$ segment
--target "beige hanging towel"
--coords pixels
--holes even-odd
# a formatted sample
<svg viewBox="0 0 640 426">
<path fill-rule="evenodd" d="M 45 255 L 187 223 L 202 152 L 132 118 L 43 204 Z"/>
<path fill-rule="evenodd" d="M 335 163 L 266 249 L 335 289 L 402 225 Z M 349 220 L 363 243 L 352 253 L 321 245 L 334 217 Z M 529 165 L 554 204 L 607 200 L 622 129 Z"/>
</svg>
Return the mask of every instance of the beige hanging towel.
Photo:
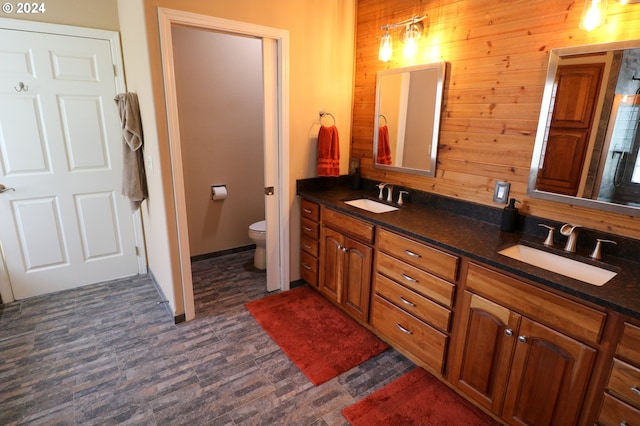
<svg viewBox="0 0 640 426">
<path fill-rule="evenodd" d="M 143 147 L 143 136 L 138 99 L 136 93 L 122 93 L 117 95 L 114 99 L 118 107 L 122 124 L 123 154 L 122 195 L 129 198 L 131 207 L 133 211 L 137 210 L 143 201 L 148 197 L 146 177 L 144 166 Z"/>
</svg>

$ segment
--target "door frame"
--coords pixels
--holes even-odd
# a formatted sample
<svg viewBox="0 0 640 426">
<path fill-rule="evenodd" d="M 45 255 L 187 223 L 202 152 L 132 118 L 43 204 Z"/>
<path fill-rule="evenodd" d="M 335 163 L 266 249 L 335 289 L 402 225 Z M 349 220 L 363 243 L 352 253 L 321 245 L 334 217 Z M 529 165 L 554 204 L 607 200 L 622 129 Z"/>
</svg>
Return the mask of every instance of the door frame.
<svg viewBox="0 0 640 426">
<path fill-rule="evenodd" d="M 266 216 L 274 220 L 267 220 L 267 265 L 278 264 L 277 268 L 267 268 L 267 286 L 269 291 L 289 289 L 289 140 L 289 32 L 285 30 L 205 15 L 158 7 L 158 15 L 164 86 L 170 149 L 174 204 L 176 212 L 181 281 L 186 321 L 195 318 L 195 312 L 184 181 L 176 90 L 171 27 L 175 25 L 225 32 L 235 35 L 257 37 L 263 40 L 263 73 L 265 81 L 264 98 L 265 109 L 264 113 L 265 161 L 265 186 L 275 186 L 276 202 L 266 201 Z"/>
<path fill-rule="evenodd" d="M 124 66 L 119 33 L 114 31 L 72 26 L 17 19 L 0 18 L 0 28 L 4 29 L 29 32 L 98 39 L 109 42 L 111 53 L 111 59 L 114 67 L 116 92 L 126 92 L 126 84 L 124 76 Z M 146 249 L 140 209 L 137 209 L 132 215 L 134 231 L 134 239 L 137 249 L 138 273 L 147 274 Z M 9 272 L 6 266 L 5 254 L 0 240 L 0 294 L 3 303 L 9 303 L 15 300 L 11 286 Z M 120 157 L 113 161 L 123 161 Z"/>
</svg>

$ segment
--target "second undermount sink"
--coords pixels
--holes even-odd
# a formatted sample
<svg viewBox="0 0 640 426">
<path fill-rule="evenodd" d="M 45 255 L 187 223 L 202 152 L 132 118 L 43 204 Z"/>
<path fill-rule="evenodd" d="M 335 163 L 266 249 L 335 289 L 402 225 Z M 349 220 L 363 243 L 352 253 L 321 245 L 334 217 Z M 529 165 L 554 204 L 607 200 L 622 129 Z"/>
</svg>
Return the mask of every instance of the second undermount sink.
<svg viewBox="0 0 640 426">
<path fill-rule="evenodd" d="M 382 213 L 394 211 L 399 209 L 396 207 L 392 206 L 372 200 L 364 198 L 347 201 L 343 201 L 347 204 L 370 212 L 375 213 Z"/>
<path fill-rule="evenodd" d="M 563 275 L 596 286 L 602 286 L 618 274 L 609 270 L 558 255 L 521 244 L 516 244 L 505 249 L 498 252 L 498 253 L 543 269 Z"/>
</svg>

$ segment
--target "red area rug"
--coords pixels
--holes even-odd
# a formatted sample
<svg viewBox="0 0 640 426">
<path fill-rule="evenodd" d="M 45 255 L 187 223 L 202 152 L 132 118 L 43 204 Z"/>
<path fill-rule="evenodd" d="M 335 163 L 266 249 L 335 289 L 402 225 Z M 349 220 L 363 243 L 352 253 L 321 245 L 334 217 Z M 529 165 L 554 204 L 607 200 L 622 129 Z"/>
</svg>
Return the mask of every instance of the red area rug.
<svg viewBox="0 0 640 426">
<path fill-rule="evenodd" d="M 244 304 L 258 322 L 296 365 L 314 385 L 319 385 L 356 366 L 370 358 L 383 352 L 388 349 L 388 345 L 313 290 L 307 287 L 302 287 Z"/>
<path fill-rule="evenodd" d="M 468 402 L 422 368 L 416 368 L 400 378 L 368 396 L 359 402 L 344 409 L 342 413 L 351 425 L 357 426 L 388 425 L 408 425 L 469 426 L 500 425 L 496 421 Z"/>
</svg>

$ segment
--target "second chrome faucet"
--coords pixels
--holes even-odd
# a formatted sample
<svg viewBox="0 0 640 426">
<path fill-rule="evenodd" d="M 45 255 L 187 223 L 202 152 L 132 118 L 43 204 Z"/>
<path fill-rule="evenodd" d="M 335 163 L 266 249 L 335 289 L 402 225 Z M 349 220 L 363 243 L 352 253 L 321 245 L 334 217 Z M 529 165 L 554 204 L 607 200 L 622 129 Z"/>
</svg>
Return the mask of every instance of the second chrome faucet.
<svg viewBox="0 0 640 426">
<path fill-rule="evenodd" d="M 564 224 L 560 229 L 561 234 L 568 237 L 564 250 L 571 253 L 575 253 L 576 249 L 579 231 L 581 227 L 576 225 Z"/>
</svg>

